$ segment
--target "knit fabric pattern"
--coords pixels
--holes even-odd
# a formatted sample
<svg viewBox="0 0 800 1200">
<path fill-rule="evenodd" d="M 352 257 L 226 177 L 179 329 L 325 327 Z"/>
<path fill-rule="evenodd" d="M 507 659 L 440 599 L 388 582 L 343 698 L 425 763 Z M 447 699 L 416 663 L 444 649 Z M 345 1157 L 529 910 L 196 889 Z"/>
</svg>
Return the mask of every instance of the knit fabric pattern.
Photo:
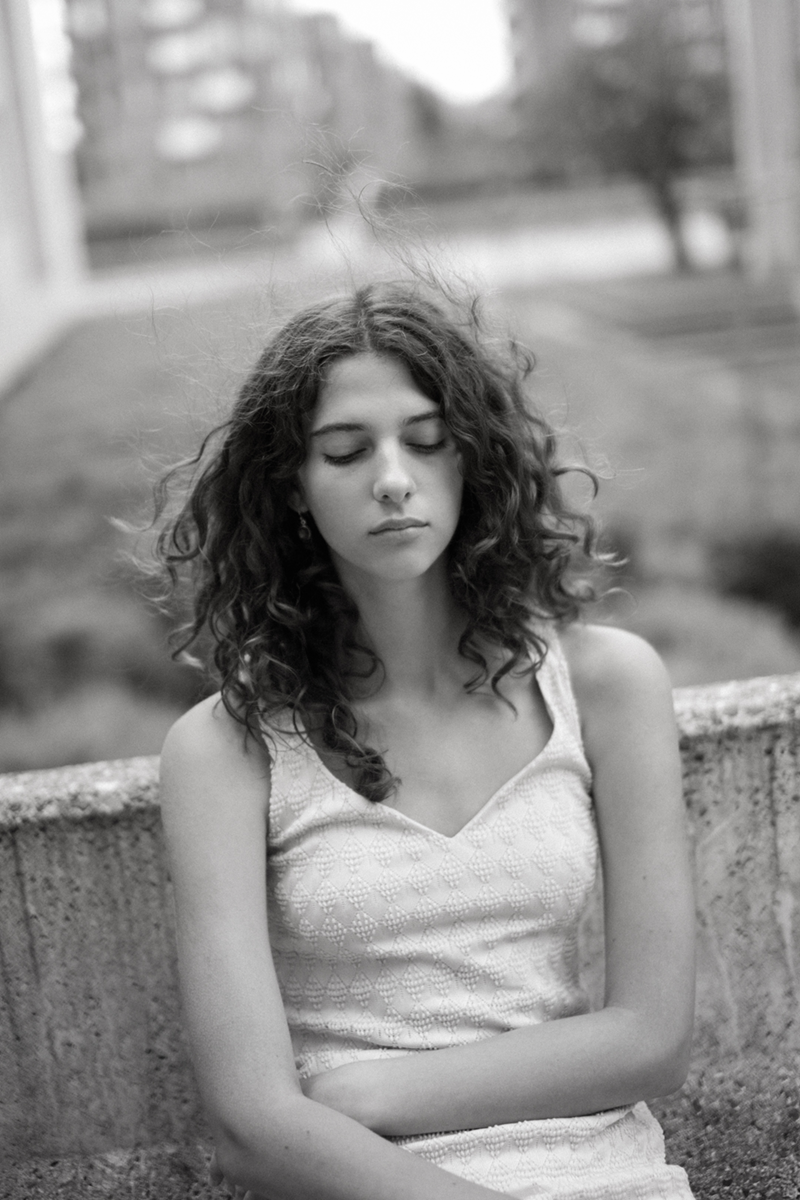
<svg viewBox="0 0 800 1200">
<path fill-rule="evenodd" d="M 495 793 L 455 836 L 446 836 L 383 804 L 371 803 L 333 776 L 310 745 L 296 737 L 277 735 L 274 740 L 268 850 L 270 940 L 301 1078 L 353 1061 L 465 1044 L 509 1030 L 588 1011 L 588 1002 L 578 977 L 577 928 L 595 880 L 599 850 L 590 791 L 591 775 L 582 746 L 578 714 L 563 653 L 555 635 L 548 635 L 549 650 L 537 678 L 554 727 L 544 750 Z M 683 1169 L 665 1165 L 662 1132 L 644 1103 L 588 1116 L 527 1121 L 475 1130 L 397 1139 L 398 1144 L 448 1170 L 510 1196 L 579 1200 L 686 1200 L 692 1198 Z"/>
</svg>

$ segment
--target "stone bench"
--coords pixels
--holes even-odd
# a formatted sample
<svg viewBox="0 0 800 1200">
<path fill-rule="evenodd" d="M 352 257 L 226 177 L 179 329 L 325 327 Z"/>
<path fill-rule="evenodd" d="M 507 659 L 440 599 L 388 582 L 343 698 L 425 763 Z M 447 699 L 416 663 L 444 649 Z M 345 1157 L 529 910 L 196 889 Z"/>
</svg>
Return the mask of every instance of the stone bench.
<svg viewBox="0 0 800 1200">
<path fill-rule="evenodd" d="M 164 1199 L 218 1195 L 205 1181 L 206 1136 L 180 1023 L 170 891 L 160 834 L 155 759 L 142 758 L 0 777 L 0 1158 L 0 1198 L 19 1198 L 134 1196 Z M 699 933 L 697 1027 L 693 1071 L 681 1094 L 652 1105 L 665 1126 L 670 1159 L 685 1164 L 699 1200 L 797 1200 L 800 1196 L 800 983 L 800 676 L 762 679 L 676 691 L 688 812 L 695 852 Z M 597 920 L 589 931 L 589 961 L 599 961 Z"/>
</svg>

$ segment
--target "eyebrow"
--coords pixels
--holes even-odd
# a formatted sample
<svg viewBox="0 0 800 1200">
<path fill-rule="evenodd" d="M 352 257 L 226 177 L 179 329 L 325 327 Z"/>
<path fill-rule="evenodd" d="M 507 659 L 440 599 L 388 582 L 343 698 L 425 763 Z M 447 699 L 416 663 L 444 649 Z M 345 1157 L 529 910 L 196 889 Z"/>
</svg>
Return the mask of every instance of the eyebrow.
<svg viewBox="0 0 800 1200">
<path fill-rule="evenodd" d="M 326 434 L 338 432 L 362 432 L 368 427 L 361 423 L 339 422 L 324 425 L 310 434 L 312 439 Z M 442 420 L 441 412 L 437 411 L 428 411 L 410 416 L 402 422 L 403 427 L 434 420 Z"/>
</svg>

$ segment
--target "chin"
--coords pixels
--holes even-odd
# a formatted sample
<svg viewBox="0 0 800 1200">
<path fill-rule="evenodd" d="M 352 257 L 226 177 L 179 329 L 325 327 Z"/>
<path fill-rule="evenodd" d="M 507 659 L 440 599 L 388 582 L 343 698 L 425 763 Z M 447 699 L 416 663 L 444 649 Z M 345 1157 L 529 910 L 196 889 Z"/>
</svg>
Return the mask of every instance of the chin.
<svg viewBox="0 0 800 1200">
<path fill-rule="evenodd" d="M 410 582 L 424 577 L 444 559 L 441 555 L 432 559 L 429 555 L 422 556 L 411 553 L 397 553 L 381 556 L 382 560 L 378 562 L 374 559 L 355 563 L 340 559 L 335 565 L 343 581 L 350 575 L 354 575 L 369 579 L 395 583 Z"/>
</svg>

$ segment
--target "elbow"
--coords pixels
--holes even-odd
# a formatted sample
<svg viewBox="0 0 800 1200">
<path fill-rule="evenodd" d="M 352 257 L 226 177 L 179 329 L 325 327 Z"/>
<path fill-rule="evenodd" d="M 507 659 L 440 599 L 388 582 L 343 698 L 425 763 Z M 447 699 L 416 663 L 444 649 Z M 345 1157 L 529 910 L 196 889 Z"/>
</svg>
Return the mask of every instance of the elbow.
<svg viewBox="0 0 800 1200">
<path fill-rule="evenodd" d="M 281 1175 L 285 1165 L 286 1152 L 291 1150 L 292 1127 L 297 1128 L 299 1124 L 293 1113 L 292 1104 L 286 1104 L 284 1111 L 285 1121 L 273 1113 L 262 1111 L 256 1119 L 251 1114 L 243 1120 L 218 1120 L 212 1122 L 216 1163 L 228 1186 L 262 1194 L 266 1189 L 266 1182 Z"/>
<path fill-rule="evenodd" d="M 643 1081 L 645 1093 L 642 1098 L 647 1100 L 669 1095 L 681 1089 L 685 1083 L 689 1070 L 691 1054 L 691 1034 L 679 1039 L 672 1039 L 668 1041 L 654 1040 L 650 1047 L 650 1052 L 645 1055 Z"/>
<path fill-rule="evenodd" d="M 665 1061 L 662 1066 L 661 1089 L 658 1094 L 663 1096 L 668 1095 L 681 1089 L 685 1083 L 689 1072 L 691 1057 L 691 1037 L 688 1037 Z"/>
<path fill-rule="evenodd" d="M 679 1090 L 685 1083 L 690 1065 L 692 1034 L 691 1024 L 666 1023 L 661 1019 L 627 1009 L 623 1022 L 623 1044 L 627 1049 L 628 1079 L 632 1094 L 636 1099 L 647 1100 L 669 1095 Z"/>
<path fill-rule="evenodd" d="M 252 1148 L 248 1145 L 247 1140 L 238 1135 L 234 1130 L 218 1126 L 215 1131 L 214 1142 L 216 1164 L 227 1185 L 232 1188 L 246 1188 L 248 1181 L 253 1178 L 254 1156 Z"/>
<path fill-rule="evenodd" d="M 643 1099 L 648 1100 L 666 1096 L 681 1090 L 687 1078 L 689 1065 L 688 1060 L 680 1056 L 676 1056 L 651 1065 L 647 1073 Z"/>
</svg>

